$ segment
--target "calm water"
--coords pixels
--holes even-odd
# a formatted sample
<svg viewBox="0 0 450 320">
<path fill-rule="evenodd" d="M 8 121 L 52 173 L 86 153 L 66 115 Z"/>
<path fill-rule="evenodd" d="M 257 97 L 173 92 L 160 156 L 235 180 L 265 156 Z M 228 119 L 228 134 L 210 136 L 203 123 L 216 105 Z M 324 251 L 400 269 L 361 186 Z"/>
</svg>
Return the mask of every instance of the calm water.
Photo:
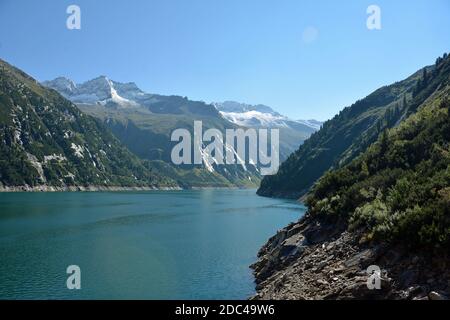
<svg viewBox="0 0 450 320">
<path fill-rule="evenodd" d="M 255 261 L 258 250 L 276 230 L 299 218 L 305 210 L 301 205 L 288 201 L 257 197 L 254 190 L 203 190 L 199 191 L 96 193 L 0 193 L 0 299 L 10 298 L 19 299 L 82 299 L 86 298 L 107 299 L 237 299 L 248 298 L 254 291 L 253 277 L 248 266 Z M 68 265 L 78 265 L 81 269 L 81 290 L 67 290 L 66 285 L 66 269 Z"/>
</svg>

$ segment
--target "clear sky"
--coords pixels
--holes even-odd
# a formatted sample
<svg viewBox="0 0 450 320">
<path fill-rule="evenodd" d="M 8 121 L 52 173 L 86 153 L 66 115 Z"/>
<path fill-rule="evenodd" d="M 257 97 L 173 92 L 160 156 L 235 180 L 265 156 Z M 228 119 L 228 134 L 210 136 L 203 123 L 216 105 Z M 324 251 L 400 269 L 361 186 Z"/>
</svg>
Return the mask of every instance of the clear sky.
<svg viewBox="0 0 450 320">
<path fill-rule="evenodd" d="M 435 58 L 450 50 L 450 0 L 341 0 L 317 1 L 295 0 L 98 0 L 27 0 L 0 0 L 0 57 L 42 81 L 63 75 L 79 83 L 102 74 L 121 82 L 134 81 L 144 90 L 152 93 L 175 94 L 206 102 L 232 100 L 254 104 L 266 104 L 295 119 L 328 119 L 344 107 L 365 96 L 378 87 L 404 78 L 423 66 L 434 63 Z M 381 8 L 381 30 L 370 30 L 366 28 L 367 6 L 375 4 Z M 81 7 L 81 30 L 66 29 L 67 8 L 71 3 Z"/>
</svg>

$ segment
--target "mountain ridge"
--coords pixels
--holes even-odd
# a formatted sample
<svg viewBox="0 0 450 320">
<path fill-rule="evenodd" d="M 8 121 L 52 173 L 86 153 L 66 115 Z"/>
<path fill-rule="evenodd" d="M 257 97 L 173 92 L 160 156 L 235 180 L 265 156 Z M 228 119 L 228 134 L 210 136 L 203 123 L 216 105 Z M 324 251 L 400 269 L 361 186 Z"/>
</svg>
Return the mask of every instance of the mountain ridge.
<svg viewBox="0 0 450 320">
<path fill-rule="evenodd" d="M 226 102 L 219 103 L 215 102 L 213 104 L 220 112 L 223 116 L 232 122 L 239 125 L 251 127 L 257 126 L 280 127 L 293 127 L 298 129 L 299 124 L 304 126 L 303 130 L 307 131 L 309 130 L 313 131 L 320 129 L 322 122 L 315 120 L 294 120 L 277 112 L 271 107 L 261 104 L 254 105 L 236 102 L 234 101 L 224 101 Z"/>
<path fill-rule="evenodd" d="M 263 179 L 257 193 L 262 196 L 277 197 L 297 199 L 305 195 L 318 179 L 328 170 L 342 166 L 349 162 L 356 157 L 372 143 L 376 141 L 379 135 L 384 129 L 393 127 L 410 112 L 408 104 L 412 97 L 416 84 L 422 73 L 422 69 L 405 79 L 379 88 L 364 98 L 359 100 L 352 105 L 343 109 L 333 118 L 323 123 L 321 129 L 311 135 L 286 161 L 281 164 L 278 174 Z"/>
<path fill-rule="evenodd" d="M 12 190 L 21 189 L 28 190 L 52 188 L 60 190 L 92 187 L 99 188 L 121 188 L 128 187 L 152 188 L 180 187 L 173 180 L 160 176 L 149 164 L 140 160 L 121 145 L 117 139 L 96 119 L 84 114 L 72 103 L 55 91 L 42 86 L 30 76 L 0 59 L 0 138 L 2 142 L 0 146 L 0 185 L 3 190 Z"/>
<path fill-rule="evenodd" d="M 201 101 L 191 101 L 185 97 L 175 96 L 166 96 L 143 92 L 134 82 L 122 83 L 110 79 L 104 76 L 100 76 L 77 85 L 68 78 L 57 78 L 53 80 L 43 82 L 44 85 L 60 92 L 73 101 L 82 111 L 99 119 L 107 125 L 119 139 L 123 143 L 133 152 L 140 157 L 149 160 L 165 174 L 183 185 L 191 187 L 202 187 L 210 184 L 221 187 L 226 186 L 257 187 L 261 178 L 258 165 L 238 166 L 231 165 L 221 166 L 215 165 L 207 167 L 191 166 L 172 166 L 171 161 L 171 150 L 174 145 L 170 140 L 171 131 L 180 128 L 186 129 L 192 133 L 194 121 L 202 121 L 205 129 L 212 128 L 221 130 L 239 128 L 280 128 L 280 157 L 282 161 L 305 140 L 316 128 L 284 117 L 274 111 L 269 107 L 261 105 L 255 106 L 259 110 L 269 112 L 278 119 L 282 119 L 283 123 L 246 125 L 231 121 L 218 110 L 217 105 L 205 103 Z M 234 104 L 243 107 L 244 104 L 228 102 Z M 244 105 L 249 109 L 255 107 L 248 105 Z"/>
<path fill-rule="evenodd" d="M 67 97 L 73 101 L 84 112 L 98 119 L 111 129 L 115 136 L 134 153 L 141 158 L 147 160 L 163 174 L 186 188 L 221 187 L 255 187 L 259 184 L 260 176 L 257 167 L 250 164 L 246 166 L 238 164 L 225 166 L 213 164 L 212 166 L 202 165 L 173 165 L 171 161 L 171 151 L 177 142 L 171 141 L 171 134 L 174 129 L 184 128 L 193 133 L 194 121 L 202 121 L 204 128 L 216 128 L 222 130 L 235 126 L 222 118 L 215 107 L 200 101 L 192 101 L 182 96 L 168 96 L 146 93 L 141 90 L 133 83 L 120 83 L 103 76 L 76 85 L 75 90 L 66 93 Z M 64 84 L 59 79 L 42 83 L 55 90 L 63 90 L 67 85 L 67 79 Z M 203 159 L 208 156 L 202 154 Z"/>
</svg>

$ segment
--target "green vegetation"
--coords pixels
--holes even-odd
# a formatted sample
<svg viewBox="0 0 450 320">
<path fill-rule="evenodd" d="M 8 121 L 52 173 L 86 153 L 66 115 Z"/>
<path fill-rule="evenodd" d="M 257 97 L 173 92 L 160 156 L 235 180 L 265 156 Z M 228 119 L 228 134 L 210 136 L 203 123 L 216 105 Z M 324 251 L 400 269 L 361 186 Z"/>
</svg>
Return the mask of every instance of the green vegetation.
<svg viewBox="0 0 450 320">
<path fill-rule="evenodd" d="M 406 117 L 409 112 L 413 112 L 412 95 L 424 71 L 419 71 L 402 81 L 380 88 L 365 98 L 344 109 L 332 119 L 325 122 L 320 130 L 312 135 L 305 143 L 282 164 L 277 175 L 265 177 L 257 193 L 264 196 L 276 196 L 298 198 L 308 192 L 312 186 L 327 170 L 339 168 L 347 164 L 368 148 L 374 142 L 384 130 L 394 127 L 397 123 Z M 421 95 L 413 99 L 422 102 L 425 95 Z M 434 67 L 429 67 L 427 72 L 431 73 Z"/>
<path fill-rule="evenodd" d="M 141 159 L 145 159 L 163 175 L 169 177 L 185 188 L 195 187 L 199 188 L 206 187 L 256 187 L 261 182 L 261 175 L 249 165 L 247 172 L 239 165 L 216 166 L 213 172 L 208 171 L 204 165 L 192 165 L 174 166 L 171 161 L 171 150 L 178 142 L 171 142 L 171 133 L 176 128 L 184 128 L 193 133 L 193 125 L 195 120 L 202 120 L 205 129 L 210 128 L 215 128 L 223 132 L 228 128 L 234 128 L 235 126 L 210 111 L 201 114 L 197 113 L 208 105 L 196 106 L 197 114 L 187 112 L 195 107 L 186 108 L 184 114 L 174 114 L 152 113 L 141 108 L 137 109 L 126 109 L 110 108 L 99 105 L 87 105 L 79 104 L 79 108 L 85 113 L 93 116 L 103 122 L 124 145 Z M 182 100 L 188 105 L 199 103 L 186 100 Z M 174 103 L 180 103 L 176 99 Z M 176 109 L 172 106 L 171 110 Z"/>
<path fill-rule="evenodd" d="M 101 122 L 82 113 L 78 108 L 55 91 L 43 87 L 36 81 L 21 71 L 0 60 L 0 186 L 35 186 L 44 185 L 61 187 L 72 186 L 121 186 L 125 187 L 138 186 L 152 187 L 177 186 L 173 180 L 161 176 L 148 164 L 144 163 L 124 147 Z"/>
<path fill-rule="evenodd" d="M 306 201 L 311 215 L 318 215 L 346 222 L 350 230 L 362 230 L 366 240 L 384 240 L 416 245 L 433 245 L 450 246 L 450 58 L 445 56 L 436 61 L 434 68 L 423 69 L 421 78 L 417 79 L 412 98 L 407 104 L 407 112 L 410 116 L 393 129 L 384 129 L 374 144 L 358 157 L 341 168 L 327 172 L 313 188 Z"/>
</svg>

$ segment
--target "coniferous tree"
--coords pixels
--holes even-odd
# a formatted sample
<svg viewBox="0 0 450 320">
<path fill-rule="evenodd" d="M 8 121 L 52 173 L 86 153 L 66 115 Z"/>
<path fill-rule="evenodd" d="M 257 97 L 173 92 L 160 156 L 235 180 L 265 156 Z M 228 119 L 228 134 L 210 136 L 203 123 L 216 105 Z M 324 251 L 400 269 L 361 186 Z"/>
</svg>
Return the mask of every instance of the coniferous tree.
<svg viewBox="0 0 450 320">
<path fill-rule="evenodd" d="M 427 85 L 428 81 L 428 74 L 426 68 L 423 69 L 422 83 L 422 87 L 425 87 Z"/>
<path fill-rule="evenodd" d="M 385 154 L 388 149 L 388 131 L 389 130 L 385 129 L 382 134 L 381 136 L 380 143 L 380 154 L 384 159 L 385 155 Z"/>
</svg>

